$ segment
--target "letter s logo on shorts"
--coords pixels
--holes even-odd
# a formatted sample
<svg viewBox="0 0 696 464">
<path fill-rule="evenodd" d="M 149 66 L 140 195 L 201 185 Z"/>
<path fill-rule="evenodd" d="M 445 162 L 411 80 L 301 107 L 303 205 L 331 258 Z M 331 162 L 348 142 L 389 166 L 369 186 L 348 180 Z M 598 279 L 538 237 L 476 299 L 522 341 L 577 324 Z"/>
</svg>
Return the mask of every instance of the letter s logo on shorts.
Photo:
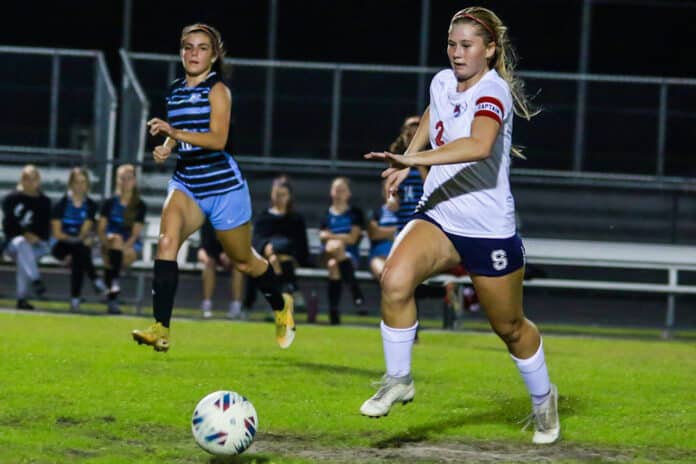
<svg viewBox="0 0 696 464">
<path fill-rule="evenodd" d="M 492 266 L 496 271 L 500 271 L 505 269 L 508 265 L 508 261 L 506 253 L 502 248 L 497 250 L 493 250 L 491 253 Z"/>
</svg>

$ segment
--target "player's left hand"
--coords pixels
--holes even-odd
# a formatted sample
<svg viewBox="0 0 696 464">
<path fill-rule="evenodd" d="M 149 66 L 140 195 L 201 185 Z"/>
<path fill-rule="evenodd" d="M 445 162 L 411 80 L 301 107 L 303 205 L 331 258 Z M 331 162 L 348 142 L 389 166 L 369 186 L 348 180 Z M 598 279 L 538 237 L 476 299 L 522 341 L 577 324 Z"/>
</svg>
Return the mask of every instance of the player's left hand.
<svg viewBox="0 0 696 464">
<path fill-rule="evenodd" d="M 409 167 L 415 166 L 415 159 L 412 157 L 401 155 L 394 154 L 387 152 L 372 152 L 364 155 L 364 158 L 368 159 L 381 160 L 385 161 L 390 164 L 390 169 L 395 169 L 397 170 Z M 388 175 L 384 175 L 381 177 L 387 177 Z"/>
<path fill-rule="evenodd" d="M 158 118 L 153 118 L 147 122 L 149 130 L 150 135 L 154 136 L 161 134 L 173 138 L 173 134 L 174 130 L 172 126 L 168 123 Z"/>
</svg>

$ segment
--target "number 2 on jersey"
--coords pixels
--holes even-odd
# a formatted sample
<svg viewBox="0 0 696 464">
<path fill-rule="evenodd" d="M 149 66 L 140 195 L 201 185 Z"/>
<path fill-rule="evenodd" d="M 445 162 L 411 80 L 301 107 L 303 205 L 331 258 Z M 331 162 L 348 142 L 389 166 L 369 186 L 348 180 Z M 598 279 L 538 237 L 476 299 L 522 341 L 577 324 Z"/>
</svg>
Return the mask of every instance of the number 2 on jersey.
<svg viewBox="0 0 696 464">
<path fill-rule="evenodd" d="M 441 119 L 435 124 L 435 128 L 437 131 L 437 133 L 435 137 L 435 142 L 437 146 L 441 146 L 445 143 L 442 138 L 444 130 L 444 124 Z"/>
</svg>

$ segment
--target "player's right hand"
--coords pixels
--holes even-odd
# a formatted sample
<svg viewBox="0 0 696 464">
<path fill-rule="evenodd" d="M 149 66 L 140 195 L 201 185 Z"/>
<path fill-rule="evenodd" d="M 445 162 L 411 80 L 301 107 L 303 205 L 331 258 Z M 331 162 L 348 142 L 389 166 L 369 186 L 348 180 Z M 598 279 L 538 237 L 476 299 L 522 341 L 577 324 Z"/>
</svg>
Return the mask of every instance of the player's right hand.
<svg viewBox="0 0 696 464">
<path fill-rule="evenodd" d="M 171 154 L 172 150 L 171 148 L 164 145 L 160 145 L 155 147 L 153 151 L 153 157 L 156 163 L 159 164 L 164 163 Z"/>
<path fill-rule="evenodd" d="M 407 167 L 402 169 L 391 167 L 383 171 L 382 177 L 386 179 L 386 186 L 389 196 L 398 195 L 398 188 L 401 183 L 408 177 L 410 169 Z"/>
</svg>

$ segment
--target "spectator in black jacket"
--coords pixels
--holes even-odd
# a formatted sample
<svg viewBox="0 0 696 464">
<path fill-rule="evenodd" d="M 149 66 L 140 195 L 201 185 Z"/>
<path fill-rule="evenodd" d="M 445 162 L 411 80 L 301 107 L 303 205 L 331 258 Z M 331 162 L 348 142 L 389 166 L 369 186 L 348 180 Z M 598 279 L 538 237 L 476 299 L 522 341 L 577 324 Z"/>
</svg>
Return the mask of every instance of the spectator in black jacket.
<svg viewBox="0 0 696 464">
<path fill-rule="evenodd" d="M 37 296 L 44 293 L 46 289 L 40 275 L 37 263 L 39 258 L 49 253 L 50 220 L 51 206 L 50 199 L 40 190 L 40 173 L 34 165 L 26 165 L 21 172 L 21 177 L 16 190 L 7 195 L 2 203 L 3 217 L 2 225 L 5 238 L 5 254 L 15 260 L 17 267 L 16 279 L 17 309 L 31 310 L 35 308 L 27 301 L 30 285 Z"/>
<path fill-rule="evenodd" d="M 269 261 L 274 270 L 281 278 L 285 291 L 295 294 L 295 305 L 299 307 L 303 306 L 303 299 L 298 286 L 295 271 L 296 266 L 302 266 L 307 265 L 309 255 L 305 221 L 303 216 L 294 210 L 292 187 L 287 176 L 281 176 L 273 180 L 271 191 L 271 206 L 259 214 L 254 222 L 252 243 L 255 250 Z"/>
<path fill-rule="evenodd" d="M 50 252 L 59 260 L 64 260 L 67 256 L 71 257 L 71 294 L 70 311 L 79 311 L 83 278 L 85 274 L 92 280 L 95 292 L 105 294 L 107 289 L 103 280 L 97 277 L 92 258 L 93 232 L 97 205 L 88 195 L 89 181 L 87 172 L 83 168 L 76 167 L 71 170 L 68 181 L 68 192 L 53 208 L 51 219 L 52 234 L 55 242 Z"/>
</svg>

